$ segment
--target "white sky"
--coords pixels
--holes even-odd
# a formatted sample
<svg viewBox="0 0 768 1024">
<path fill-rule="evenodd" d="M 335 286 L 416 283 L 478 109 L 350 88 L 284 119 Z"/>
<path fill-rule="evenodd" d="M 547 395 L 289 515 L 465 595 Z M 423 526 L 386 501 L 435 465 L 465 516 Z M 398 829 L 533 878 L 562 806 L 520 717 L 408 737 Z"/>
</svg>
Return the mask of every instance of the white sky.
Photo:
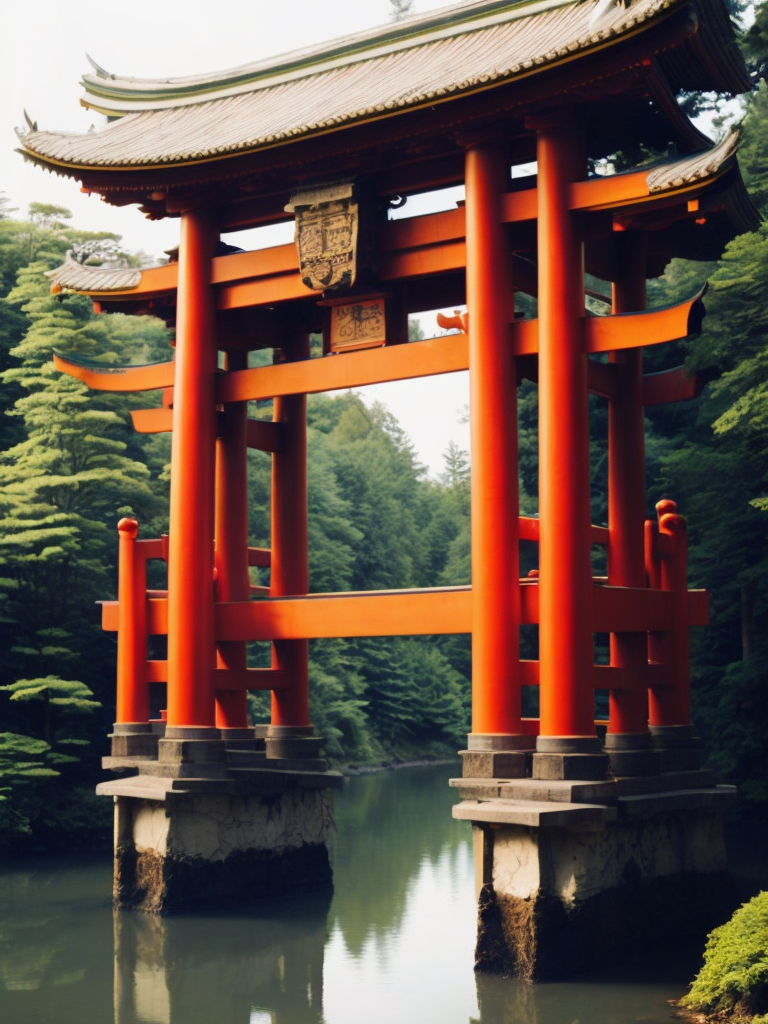
<svg viewBox="0 0 768 1024">
<path fill-rule="evenodd" d="M 81 229 L 114 231 L 122 236 L 126 247 L 158 255 L 178 241 L 178 220 L 148 222 L 135 207 L 114 208 L 94 196 L 81 195 L 77 181 L 59 177 L 26 163 L 14 150 L 19 146 L 13 128 L 24 123 L 23 108 L 41 128 L 81 132 L 102 122 L 101 116 L 79 106 L 81 75 L 90 70 L 85 53 L 110 72 L 141 77 L 172 77 L 224 69 L 388 22 L 390 9 L 389 0 L 281 0 L 275 3 L 264 0 L 71 0 L 9 0 L 4 6 L 2 22 L 5 45 L 0 70 L 0 187 L 23 216 L 31 201 L 58 204 L 72 211 L 75 224 Z M 435 474 L 442 469 L 442 454 L 450 440 L 468 448 L 467 426 L 458 424 L 459 412 L 468 400 L 467 374 L 451 375 L 366 389 L 367 397 L 383 400 L 408 432 L 421 459 Z M 447 5 L 448 0 L 415 0 L 417 13 Z M 423 324 L 428 336 L 436 332 L 433 319 Z"/>
</svg>

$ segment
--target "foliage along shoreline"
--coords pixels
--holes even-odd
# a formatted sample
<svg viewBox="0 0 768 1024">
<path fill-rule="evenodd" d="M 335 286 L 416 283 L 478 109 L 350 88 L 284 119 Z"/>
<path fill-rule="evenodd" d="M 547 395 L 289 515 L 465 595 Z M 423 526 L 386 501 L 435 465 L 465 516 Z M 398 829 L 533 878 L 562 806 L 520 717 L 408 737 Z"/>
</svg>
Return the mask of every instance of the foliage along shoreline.
<svg viewBox="0 0 768 1024">
<path fill-rule="evenodd" d="M 733 1024 L 768 1024 L 768 892 L 761 892 L 739 907 L 728 921 L 710 933 L 704 954 L 704 964 L 691 985 L 690 991 L 678 1001 L 681 1017 L 702 1022 L 729 1022 Z"/>
</svg>

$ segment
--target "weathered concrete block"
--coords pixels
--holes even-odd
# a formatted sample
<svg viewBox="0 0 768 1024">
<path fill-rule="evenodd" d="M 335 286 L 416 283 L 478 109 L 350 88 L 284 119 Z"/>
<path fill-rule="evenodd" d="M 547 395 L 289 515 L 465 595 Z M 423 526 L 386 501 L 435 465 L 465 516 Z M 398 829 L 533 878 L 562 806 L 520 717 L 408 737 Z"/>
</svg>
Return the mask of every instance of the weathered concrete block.
<svg viewBox="0 0 768 1024">
<path fill-rule="evenodd" d="M 496 779 L 504 779 L 523 778 L 530 773 L 531 753 L 519 750 L 511 751 L 489 750 L 465 750 L 459 752 L 462 760 L 462 774 L 464 778 L 479 779 L 483 778 Z"/>
<path fill-rule="evenodd" d="M 111 735 L 111 756 L 119 758 L 157 758 L 159 736 L 151 732 L 131 734 L 122 734 L 116 733 Z"/>
<path fill-rule="evenodd" d="M 278 793 L 240 795 L 232 792 L 166 793 L 164 800 L 116 796 L 114 898 L 116 906 L 160 913 L 211 906 L 239 904 L 293 890 L 331 886 L 332 878 L 326 843 L 332 823 L 332 795 L 327 789 L 294 787 Z"/>
<path fill-rule="evenodd" d="M 607 755 L 600 753 L 537 753 L 533 754 L 533 765 L 532 770 L 533 778 L 539 780 L 601 780 L 605 778 L 608 765 Z"/>
<path fill-rule="evenodd" d="M 544 816 L 540 826 L 503 822 L 503 801 L 491 801 L 498 809 L 491 825 L 475 824 L 482 839 L 476 969 L 509 972 L 523 978 L 559 977 L 632 955 L 659 942 L 661 934 L 671 939 L 682 929 L 704 934 L 715 923 L 722 908 L 726 864 L 720 791 L 681 792 L 628 798 L 637 813 L 627 815 L 620 799 L 617 817 L 556 817 L 548 828 Z M 677 796 L 684 796 L 689 803 L 677 804 Z M 511 810 L 510 819 L 524 820 Z"/>
</svg>

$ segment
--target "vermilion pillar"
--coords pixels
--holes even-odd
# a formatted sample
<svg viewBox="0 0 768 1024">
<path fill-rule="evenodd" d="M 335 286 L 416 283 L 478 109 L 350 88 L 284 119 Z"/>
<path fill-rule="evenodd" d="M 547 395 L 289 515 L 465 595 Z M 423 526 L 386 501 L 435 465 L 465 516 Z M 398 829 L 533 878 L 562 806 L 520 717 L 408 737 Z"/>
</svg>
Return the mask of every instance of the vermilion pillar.
<svg viewBox="0 0 768 1024">
<path fill-rule="evenodd" d="M 211 266 L 219 231 L 212 211 L 197 209 L 182 214 L 179 253 L 175 378 L 174 389 L 168 573 L 168 734 L 175 727 L 214 727 L 214 701 L 212 673 L 215 664 L 213 602 L 214 478 L 216 415 L 214 376 L 218 368 Z"/>
<path fill-rule="evenodd" d="M 119 550 L 118 604 L 116 725 L 142 726 L 142 731 L 148 730 L 149 712 L 148 687 L 145 678 L 147 655 L 146 593 L 145 564 L 136 547 L 138 524 L 134 519 L 124 518 L 118 522 Z"/>
<path fill-rule="evenodd" d="M 307 594 L 309 585 L 308 559 L 306 410 L 306 395 L 295 394 L 274 398 L 273 420 L 282 424 L 282 439 L 280 450 L 273 455 L 272 472 L 271 570 L 270 597 Z M 286 688 L 272 691 L 272 731 L 308 729 L 310 725 L 308 702 L 308 640 L 291 640 L 273 642 L 273 667 L 285 670 L 289 682 Z M 309 335 L 298 336 L 282 348 L 288 359 L 309 359 Z"/>
<path fill-rule="evenodd" d="M 562 124 L 536 120 L 538 172 L 539 364 L 540 624 L 540 750 L 576 751 L 593 748 L 595 734 L 592 680 L 593 650 L 591 603 L 589 441 L 587 358 L 583 348 L 581 322 L 584 310 L 583 247 L 568 205 L 568 184 L 586 176 L 582 134 Z M 562 738 L 564 743 L 542 743 L 543 738 Z"/>
<path fill-rule="evenodd" d="M 483 747 L 482 737 L 504 748 L 530 745 L 528 738 L 521 737 L 519 654 L 519 594 L 517 428 L 516 378 L 510 328 L 514 315 L 514 297 L 508 249 L 501 220 L 500 200 L 508 185 L 509 161 L 503 145 L 482 143 L 468 147 L 465 159 L 466 208 L 466 289 L 469 320 L 470 410 L 472 476 L 471 503 L 472 583 L 472 734 L 469 741 Z M 518 742 L 507 739 L 516 733 Z"/>
<path fill-rule="evenodd" d="M 645 454 L 642 353 L 639 348 L 611 354 L 610 360 L 618 370 L 619 395 L 609 405 L 609 468 L 608 491 L 609 539 L 608 575 L 611 586 L 641 588 L 645 586 L 644 545 L 645 498 Z M 625 688 L 610 692 L 609 736 L 626 738 L 625 742 L 637 746 L 648 742 L 648 703 L 645 673 L 647 662 L 647 639 L 644 633 L 611 634 L 611 664 L 623 669 Z M 618 234 L 616 241 L 618 271 L 613 290 L 613 312 L 618 314 L 643 310 L 646 306 L 646 235 L 633 232 Z"/>
<path fill-rule="evenodd" d="M 247 601 L 249 597 L 248 546 L 247 429 L 247 404 L 243 402 L 227 403 L 219 416 L 219 435 L 216 442 L 215 485 L 215 560 L 217 597 L 220 602 Z M 216 726 L 222 729 L 248 729 L 246 690 L 216 690 Z M 217 666 L 224 669 L 245 670 L 247 666 L 247 654 L 245 641 L 228 641 L 219 644 L 217 650 Z M 225 355 L 225 370 L 247 369 L 247 351 L 232 351 Z"/>
</svg>

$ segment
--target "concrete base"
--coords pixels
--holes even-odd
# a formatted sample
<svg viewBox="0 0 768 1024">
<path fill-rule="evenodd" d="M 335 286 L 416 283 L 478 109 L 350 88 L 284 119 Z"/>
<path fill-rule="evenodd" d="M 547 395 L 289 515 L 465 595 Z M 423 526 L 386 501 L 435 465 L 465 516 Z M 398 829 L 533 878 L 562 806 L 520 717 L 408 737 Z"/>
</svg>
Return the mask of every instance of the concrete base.
<svg viewBox="0 0 768 1024">
<path fill-rule="evenodd" d="M 464 777 L 477 778 L 504 778 L 511 779 L 524 778 L 531 775 L 531 760 L 536 741 L 534 736 L 518 734 L 489 734 L 469 733 L 467 743 L 467 749 L 459 752 L 462 762 L 462 773 Z"/>
<path fill-rule="evenodd" d="M 250 782 L 172 779 L 143 776 L 100 785 L 96 792 L 115 797 L 115 855 L 114 902 L 117 907 L 164 913 L 243 904 L 297 890 L 332 886 L 332 878 L 326 843 L 332 823 L 332 789 L 338 784 L 334 773 L 302 778 L 299 773 L 255 772 L 259 778 Z"/>
<path fill-rule="evenodd" d="M 682 927 L 705 931 L 717 923 L 718 899 L 724 892 L 719 880 L 726 868 L 721 815 L 736 795 L 731 787 L 714 787 L 712 773 L 692 771 L 641 778 L 602 780 L 452 780 L 464 799 L 454 807 L 454 817 L 472 822 L 479 914 L 475 969 L 510 973 L 524 979 L 561 977 L 633 954 L 674 935 Z"/>
<path fill-rule="evenodd" d="M 299 889 L 331 887 L 332 878 L 326 842 L 332 823 L 332 791 L 344 782 L 339 772 L 327 771 L 327 762 L 317 756 L 320 741 L 311 727 L 297 731 L 300 735 L 278 736 L 276 746 L 284 756 L 270 756 L 269 741 L 250 730 L 226 730 L 192 727 L 167 728 L 163 737 L 154 736 L 157 756 L 119 755 L 104 759 L 106 767 L 117 769 L 136 768 L 139 775 L 97 786 L 98 794 L 112 796 L 115 802 L 115 855 L 114 902 L 117 907 L 164 913 L 210 907 L 235 906 Z"/>
</svg>

